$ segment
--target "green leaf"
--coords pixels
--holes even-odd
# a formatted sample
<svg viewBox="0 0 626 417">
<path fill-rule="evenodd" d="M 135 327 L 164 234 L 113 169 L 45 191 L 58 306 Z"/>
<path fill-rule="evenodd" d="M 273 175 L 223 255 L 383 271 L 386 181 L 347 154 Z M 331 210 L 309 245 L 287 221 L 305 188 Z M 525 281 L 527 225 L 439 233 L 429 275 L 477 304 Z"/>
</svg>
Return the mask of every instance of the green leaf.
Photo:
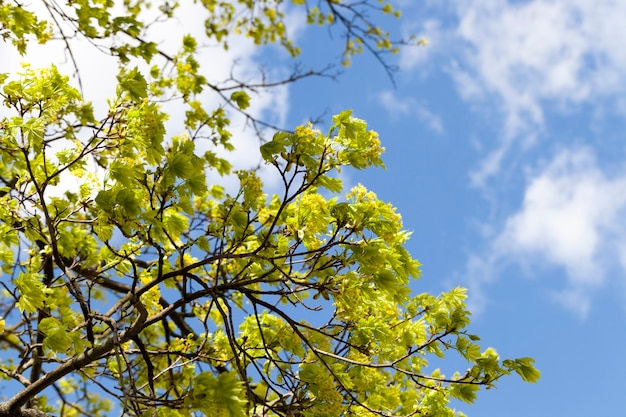
<svg viewBox="0 0 626 417">
<path fill-rule="evenodd" d="M 245 417 L 244 408 L 246 403 L 243 388 L 243 384 L 237 378 L 236 373 L 232 372 L 225 372 L 220 374 L 216 377 L 207 371 L 196 375 L 193 391 L 190 396 L 189 401 L 192 409 L 198 410 L 208 415 L 223 415 L 227 417 Z"/>
<path fill-rule="evenodd" d="M 271 162 L 275 161 L 278 155 L 280 155 L 286 151 L 286 149 L 288 133 L 284 132 L 277 132 L 274 136 L 272 140 L 262 145 L 260 148 L 261 155 L 266 162 Z"/>
<path fill-rule="evenodd" d="M 503 365 L 519 374 L 524 381 L 529 382 L 535 383 L 539 380 L 540 376 L 540 371 L 535 368 L 534 363 L 534 359 L 525 357 L 526 358 L 520 358 L 513 360 L 507 360 L 503 361 Z"/>
<path fill-rule="evenodd" d="M 238 107 L 242 110 L 244 110 L 248 108 L 250 104 L 250 98 L 248 94 L 246 92 L 242 91 L 236 91 L 231 94 L 231 100 L 235 102 Z"/>
<path fill-rule="evenodd" d="M 197 46 L 197 42 L 195 38 L 188 34 L 183 37 L 183 47 L 185 52 L 193 52 L 195 51 Z"/>
<path fill-rule="evenodd" d="M 330 177 L 326 176 L 321 176 L 317 179 L 316 184 L 317 186 L 325 188 L 334 193 L 340 193 L 343 189 L 343 183 L 341 178 Z"/>
<path fill-rule="evenodd" d="M 450 388 L 450 395 L 455 398 L 469 404 L 474 402 L 477 398 L 477 394 L 481 386 L 478 385 L 462 383 L 454 383 Z"/>
<path fill-rule="evenodd" d="M 117 192 L 115 201 L 123 210 L 128 216 L 135 216 L 140 210 L 140 205 L 135 195 L 132 191 L 125 189 L 121 189 Z"/>
<path fill-rule="evenodd" d="M 147 97 L 147 83 L 144 77 L 139 70 L 138 67 L 134 67 L 133 69 L 117 76 L 119 88 L 123 91 L 127 92 L 133 101 L 139 101 Z"/>
<path fill-rule="evenodd" d="M 191 163 L 190 156 L 178 153 L 171 156 L 168 162 L 168 168 L 176 177 L 181 178 L 185 178 L 193 172 L 193 167 Z"/>
<path fill-rule="evenodd" d="M 41 276 L 36 273 L 20 273 L 15 281 L 16 287 L 20 294 L 20 298 L 17 305 L 20 310 L 28 313 L 32 313 L 43 307 L 48 294 L 50 293 L 50 289 L 45 287 L 41 280 Z"/>
<path fill-rule="evenodd" d="M 95 199 L 96 204 L 106 211 L 110 211 L 114 208 L 115 202 L 114 198 L 116 193 L 111 190 L 102 190 L 98 192 L 98 193 Z"/>
<path fill-rule="evenodd" d="M 173 209 L 167 209 L 163 217 L 163 224 L 171 236 L 177 239 L 184 231 L 188 229 L 188 218 L 182 214 Z"/>
<path fill-rule="evenodd" d="M 44 338 L 43 345 L 44 349 L 48 349 L 54 352 L 60 353 L 64 353 L 68 351 L 72 345 L 72 338 L 70 335 L 68 330 L 59 319 L 52 317 L 48 317 L 41 320 L 39 327 L 39 329 L 46 337 Z"/>
<path fill-rule="evenodd" d="M 124 186 L 129 188 L 133 186 L 133 181 L 135 177 L 135 167 L 127 165 L 121 162 L 115 161 L 109 166 L 109 174 L 111 178 L 119 182 Z"/>
</svg>

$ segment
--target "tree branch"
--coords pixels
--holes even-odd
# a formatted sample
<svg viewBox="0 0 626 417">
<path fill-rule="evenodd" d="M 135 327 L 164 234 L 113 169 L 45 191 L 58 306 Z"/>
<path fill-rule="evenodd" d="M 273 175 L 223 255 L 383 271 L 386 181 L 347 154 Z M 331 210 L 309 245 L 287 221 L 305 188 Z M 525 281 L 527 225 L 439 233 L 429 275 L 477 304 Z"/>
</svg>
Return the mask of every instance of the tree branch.
<svg viewBox="0 0 626 417">
<path fill-rule="evenodd" d="M 0 416 L 9 416 L 18 415 L 19 409 L 31 399 L 50 386 L 61 378 L 73 372 L 83 368 L 87 365 L 101 358 L 114 349 L 115 345 L 118 343 L 122 344 L 138 334 L 142 330 L 148 316 L 146 309 L 137 298 L 133 304 L 139 314 L 131 326 L 118 335 L 113 335 L 104 342 L 69 360 L 51 371 L 46 373 L 43 377 L 34 382 L 5 402 L 0 404 Z"/>
</svg>

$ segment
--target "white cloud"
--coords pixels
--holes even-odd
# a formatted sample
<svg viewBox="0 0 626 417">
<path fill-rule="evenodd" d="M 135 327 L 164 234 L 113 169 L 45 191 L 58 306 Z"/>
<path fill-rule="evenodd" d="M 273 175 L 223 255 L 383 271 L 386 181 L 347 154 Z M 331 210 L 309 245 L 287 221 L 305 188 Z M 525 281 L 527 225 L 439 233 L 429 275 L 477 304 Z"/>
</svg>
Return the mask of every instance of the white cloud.
<svg viewBox="0 0 626 417">
<path fill-rule="evenodd" d="M 539 276 L 543 265 L 555 266 L 564 270 L 567 280 L 565 287 L 554 291 L 552 295 L 560 303 L 584 317 L 591 306 L 593 292 L 606 283 L 607 271 L 617 269 L 622 276 L 626 277 L 626 194 L 626 170 L 610 176 L 600 168 L 592 151 L 587 148 L 563 150 L 546 166 L 534 175 L 527 184 L 521 208 L 506 220 L 502 230 L 491 242 L 487 257 L 472 256 L 467 266 L 470 284 L 482 298 L 481 286 L 487 281 L 495 279 L 503 265 L 514 263 Z"/>
<path fill-rule="evenodd" d="M 563 151 L 538 175 L 528 185 L 521 210 L 507 220 L 504 231 L 495 243 L 503 252 L 539 255 L 554 263 L 564 266 L 573 282 L 588 285 L 599 284 L 602 269 L 598 258 L 600 245 L 606 235 L 615 229 L 620 212 L 626 207 L 626 178 L 609 179 L 601 172 L 591 152 L 585 149 L 574 151 Z"/>
<path fill-rule="evenodd" d="M 532 146 L 537 136 L 545 127 L 545 108 L 566 110 L 599 99 L 619 100 L 626 91 L 626 50 L 621 43 L 623 29 L 626 25 L 626 2 L 576 0 L 563 1 L 553 0 L 537 0 L 518 2 L 503 0 L 475 0 L 458 3 L 458 25 L 454 29 L 456 40 L 452 39 L 448 48 L 455 51 L 456 58 L 448 67 L 462 96 L 472 103 L 486 103 L 502 113 L 502 140 L 492 152 L 509 154 L 512 142 L 521 143 L 522 148 Z M 488 170 L 481 166 L 474 174 L 474 183 L 481 184 L 501 168 L 497 165 Z M 501 158 L 490 155 L 492 161 Z"/>
<path fill-rule="evenodd" d="M 185 1 L 171 19 L 152 26 L 146 38 L 158 43 L 160 49 L 171 55 L 179 50 L 183 34 L 191 34 L 198 40 L 199 48 L 198 59 L 202 73 L 210 83 L 219 85 L 232 77 L 251 83 L 260 83 L 264 77 L 268 82 L 288 76 L 286 68 L 280 68 L 280 63 L 265 70 L 264 74 L 260 73 L 262 48 L 243 36 L 230 36 L 227 40 L 228 50 L 206 41 L 204 23 L 207 13 L 200 5 Z M 81 77 L 85 99 L 93 101 L 97 119 L 109 110 L 105 98 L 115 96 L 116 75 L 119 69 L 116 61 L 83 39 L 78 38 L 71 43 Z M 38 45 L 34 42 L 29 45 L 29 53 L 21 58 L 10 44 L 0 42 L 0 54 L 3 58 L 0 68 L 0 72 L 14 73 L 20 70 L 20 62 L 29 62 L 32 67 L 47 67 L 55 63 L 64 74 L 73 74 L 75 69 L 65 50 L 65 44 L 60 41 L 51 41 L 44 45 Z M 236 169 L 256 167 L 260 160 L 259 140 L 253 128 L 247 125 L 245 116 L 228 108 L 231 120 L 232 143 L 236 147 L 233 152 L 217 151 L 231 161 Z M 251 105 L 248 114 L 277 126 L 285 126 L 289 108 L 289 85 L 281 85 L 268 89 L 258 88 L 258 94 L 251 93 Z M 163 108 L 171 117 L 166 123 L 168 137 L 182 133 L 185 110 L 180 101 L 163 103 Z M 286 17 L 288 32 L 292 40 L 297 41 L 303 30 L 305 20 L 300 10 L 287 10 Z M 223 100 L 208 87 L 199 98 L 209 111 L 223 104 Z M 266 172 L 263 178 L 270 185 L 278 181 L 272 173 Z M 229 186 L 235 186 L 236 179 L 224 179 Z M 161 64 L 157 55 L 151 64 Z M 47 16 L 46 12 L 39 10 L 42 16 Z M 58 143 L 57 147 L 71 146 Z"/>
<path fill-rule="evenodd" d="M 402 99 L 390 91 L 384 91 L 378 94 L 377 98 L 382 106 L 390 113 L 391 117 L 394 117 L 398 115 L 404 115 L 416 117 L 421 122 L 427 125 L 430 129 L 439 134 L 444 134 L 444 127 L 440 116 L 431 111 L 424 103 L 411 98 Z"/>
<path fill-rule="evenodd" d="M 590 49 L 573 16 L 575 9 L 571 3 L 538 0 L 528 3 L 513 5 L 501 0 L 479 0 L 463 6 L 459 12 L 461 17 L 457 33 L 467 44 L 468 49 L 465 55 L 465 64 L 469 64 L 469 70 L 461 69 L 462 73 L 476 80 L 480 87 L 469 92 L 460 84 L 461 91 L 467 98 L 494 93 L 507 105 L 507 128 L 510 135 L 522 129 L 520 125 L 525 121 L 542 124 L 542 113 L 538 102 L 540 98 L 561 97 L 579 100 L 587 95 L 587 86 L 577 84 L 584 56 Z"/>
<path fill-rule="evenodd" d="M 511 142 L 507 141 L 506 146 L 502 146 L 491 152 L 481 161 L 479 167 L 470 173 L 470 179 L 473 186 L 481 186 L 484 182 L 485 178 L 491 177 L 500 171 L 501 164 Z"/>
</svg>

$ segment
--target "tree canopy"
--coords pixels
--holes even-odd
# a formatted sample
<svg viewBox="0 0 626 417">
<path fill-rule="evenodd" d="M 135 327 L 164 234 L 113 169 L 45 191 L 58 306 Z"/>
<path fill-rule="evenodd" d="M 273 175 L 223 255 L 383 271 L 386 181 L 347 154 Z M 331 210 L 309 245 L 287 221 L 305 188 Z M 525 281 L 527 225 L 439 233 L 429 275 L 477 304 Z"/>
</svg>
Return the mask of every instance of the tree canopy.
<svg viewBox="0 0 626 417">
<path fill-rule="evenodd" d="M 208 79 L 197 57 L 201 45 L 228 48 L 233 35 L 248 36 L 256 45 L 279 44 L 294 60 L 301 51 L 288 35 L 289 12 L 311 24 L 326 25 L 342 36 L 341 62 L 346 66 L 356 53 L 371 52 L 391 72 L 384 55 L 416 39 L 396 40 L 375 22 L 382 15 L 401 16 L 389 2 L 364 0 L 263 0 L 204 0 L 194 3 L 204 22 L 203 37 L 182 33 L 176 50 L 168 50 L 152 38 L 162 23 L 177 18 L 177 1 L 73 0 L 66 3 L 44 0 L 29 5 L 0 1 L 0 34 L 27 59 L 32 43 L 60 43 L 76 71 L 66 75 L 55 65 L 37 69 L 27 65 L 18 73 L 0 73 L 0 94 L 4 107 L 0 114 L 0 369 L 0 416 L 102 416 L 118 413 L 131 416 L 363 416 L 386 415 L 455 416 L 452 399 L 472 403 L 481 387 L 492 387 L 501 376 L 516 373 L 531 383 L 540 377 L 530 358 L 501 360 L 493 348 L 481 349 L 478 336 L 469 332 L 470 316 L 463 287 L 438 295 L 411 292 L 421 266 L 405 248 L 409 236 L 396 209 L 360 184 L 345 191 L 339 173 L 344 168 L 382 167 L 383 148 L 377 134 L 348 110 L 333 116 L 325 133 L 309 123 L 292 129 L 276 129 L 248 110 L 254 93 L 306 77 L 332 75 L 333 67 L 303 69 L 297 65 L 284 79 Z M 262 165 L 272 169 L 281 190 L 269 196 L 258 169 L 234 169 L 228 154 L 237 131 L 229 125 L 233 114 L 243 115 L 258 131 Z M 116 63 L 118 74 L 106 74 L 117 88 L 95 106 L 83 96 L 75 45 L 90 44 Z M 467 362 L 467 369 L 446 374 L 428 363 L 457 357 Z M 182 106 L 184 117 L 176 133 L 165 128 L 172 102 Z M 205 104 L 208 94 L 219 98 L 218 104 Z M 237 187 L 226 186 L 229 178 L 237 179 Z"/>
</svg>

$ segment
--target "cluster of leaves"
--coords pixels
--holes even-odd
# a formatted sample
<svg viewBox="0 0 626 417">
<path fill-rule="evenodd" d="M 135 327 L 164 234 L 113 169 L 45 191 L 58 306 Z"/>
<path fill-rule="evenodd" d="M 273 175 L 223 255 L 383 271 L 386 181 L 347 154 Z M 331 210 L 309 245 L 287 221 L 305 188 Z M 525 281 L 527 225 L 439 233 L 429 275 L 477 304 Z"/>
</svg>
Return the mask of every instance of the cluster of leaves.
<svg viewBox="0 0 626 417">
<path fill-rule="evenodd" d="M 34 36 L 40 43 L 44 43 L 52 37 L 52 31 L 48 24 L 44 21 L 39 21 L 34 13 L 18 5 L 6 4 L 3 1 L 0 5 L 0 35 L 5 41 L 10 39 L 12 43 L 22 55 L 26 52 L 28 36 Z"/>
<path fill-rule="evenodd" d="M 38 363 L 45 377 L 28 379 L 22 392 L 7 402 L 12 407 L 23 405 L 50 384 L 86 388 L 87 381 L 119 397 L 128 411 L 140 415 L 157 406 L 159 415 L 188 415 L 196 409 L 208 415 L 281 414 L 326 415 L 382 413 L 452 415 L 446 404 L 451 397 L 472 401 L 480 385 L 488 385 L 514 370 L 531 382 L 538 376 L 529 359 L 500 362 L 492 349 L 481 352 L 474 336 L 464 333 L 469 320 L 462 288 L 437 297 L 423 294 L 410 298 L 408 283 L 419 275 L 418 264 L 403 247 L 408 237 L 395 210 L 359 185 L 342 198 L 325 196 L 342 191 L 341 181 L 334 173 L 348 165 L 359 169 L 381 164 L 382 149 L 376 134 L 348 112 L 335 116 L 328 135 L 304 125 L 292 133 L 281 132 L 260 148 L 264 159 L 278 171 L 284 182 L 284 194 L 267 197 L 255 171 L 237 171 L 240 187 L 236 196 L 225 195 L 221 187 L 208 184 L 205 171 L 226 168 L 211 152 L 197 153 L 198 142 L 182 135 L 165 144 L 162 123 L 165 117 L 154 103 L 132 100 L 136 94 L 123 79 L 109 116 L 85 143 L 72 137 L 73 125 L 94 123 L 92 112 L 54 67 L 43 71 L 27 70 L 20 80 L 3 83 L 3 99 L 20 115 L 3 121 L 1 156 L 2 171 L 11 175 L 2 197 L 2 268 L 12 278 L 3 284 L 4 347 L 15 349 L 24 360 L 0 367 L 5 377 L 24 380 L 26 371 Z M 445 377 L 437 370 L 427 371 L 427 355 L 443 356 L 446 350 L 458 351 L 471 365 L 467 373 Z M 65 172 L 83 180 L 78 193 L 67 192 L 62 198 L 47 196 Z M 90 155 L 107 171 L 103 184 L 85 168 Z M 302 310 L 319 312 L 323 325 L 300 319 Z M 74 147 L 51 153 L 54 140 L 72 140 Z"/>
<path fill-rule="evenodd" d="M 158 6 L 159 16 L 147 23 L 143 19 L 144 15 L 154 4 L 140 1 L 126 1 L 114 9 L 112 0 L 72 0 L 65 8 L 53 1 L 43 0 L 43 4 L 55 22 L 62 21 L 66 26 L 65 30 L 59 25 L 59 34 L 65 41 L 77 35 L 83 36 L 93 41 L 100 39 L 115 39 L 115 44 L 106 48 L 126 64 L 133 56 L 148 60 L 158 54 L 165 55 L 156 42 L 144 40 L 148 27 L 161 20 L 173 17 L 180 5 L 179 1 L 163 1 Z M 291 0 L 290 4 L 305 7 L 307 23 L 319 25 L 339 25 L 343 30 L 342 35 L 345 40 L 343 54 L 343 65 L 349 65 L 353 56 L 367 50 L 377 56 L 385 52 L 398 53 L 400 45 L 408 43 L 403 40 L 393 40 L 389 32 L 375 23 L 369 12 L 374 12 L 401 18 L 400 10 L 387 1 L 379 0 L 375 2 L 361 1 L 320 0 L 315 3 L 304 0 Z M 279 43 L 294 57 L 300 55 L 300 48 L 295 45 L 288 35 L 284 0 L 266 0 L 262 1 L 246 0 L 202 0 L 201 5 L 208 12 L 204 24 L 206 37 L 228 49 L 227 38 L 232 34 L 243 34 L 253 40 L 256 45 Z M 0 32 L 5 40 L 10 38 L 22 55 L 26 52 L 29 35 L 34 36 L 41 44 L 53 38 L 51 26 L 44 20 L 38 18 L 36 14 L 20 5 L 0 4 Z"/>
<path fill-rule="evenodd" d="M 281 193 L 269 196 L 256 170 L 233 170 L 223 151 L 233 148 L 226 107 L 204 108 L 199 97 L 208 88 L 243 113 L 249 105 L 248 85 L 216 88 L 202 75 L 196 56 L 197 40 L 185 35 L 180 51 L 171 56 L 144 40 L 143 2 L 124 2 L 127 13 L 123 18 L 113 16 L 112 1 L 75 0 L 64 9 L 55 2 L 44 2 L 47 9 L 88 39 L 113 38 L 122 34 L 134 41 L 113 45 L 120 64 L 116 91 L 105 116 L 97 118 L 92 107 L 55 66 L 38 70 L 25 66 L 20 74 L 0 74 L 0 97 L 9 114 L 0 118 L 0 351 L 0 374 L 12 394 L 0 404 L 0 416 L 107 416 L 113 408 L 135 416 L 273 416 L 406 415 L 455 416 L 450 400 L 473 401 L 481 386 L 491 387 L 501 376 L 516 373 L 529 382 L 539 377 L 530 358 L 501 361 L 493 349 L 480 349 L 477 336 L 468 333 L 469 315 L 461 287 L 440 295 L 412 294 L 408 285 L 419 276 L 419 263 L 404 249 L 409 236 L 394 208 L 360 185 L 345 192 L 339 174 L 344 167 L 363 169 L 382 165 L 379 136 L 348 111 L 334 116 L 326 134 L 307 124 L 290 132 L 280 131 L 260 147 L 261 158 L 282 181 Z M 280 42 L 294 55 L 297 51 L 286 38 L 279 1 L 202 1 L 207 13 L 206 35 L 222 43 L 228 33 L 241 31 L 258 43 Z M 45 42 L 49 27 L 33 14 L 1 5 L 0 23 L 20 50 L 29 34 Z M 311 21 L 334 23 L 363 7 L 394 13 L 392 6 L 330 0 L 313 7 L 302 0 Z M 168 115 L 160 103 L 178 97 L 187 105 L 183 134 L 169 138 L 164 125 Z M 457 353 L 468 362 L 468 370 L 447 375 L 429 365 L 429 358 Z M 368 22 L 361 11 L 344 22 L 347 35 L 366 41 L 388 36 L 380 31 L 355 33 L 355 22 Z M 136 57 L 149 62 L 156 55 L 166 60 L 146 73 L 131 65 Z M 229 192 L 221 185 L 228 174 L 237 177 L 239 185 Z M 163 2 L 160 11 L 170 17 L 178 4 Z M 72 40 L 59 28 L 58 34 L 68 43 Z M 20 18 L 29 24 L 16 29 Z"/>
</svg>

